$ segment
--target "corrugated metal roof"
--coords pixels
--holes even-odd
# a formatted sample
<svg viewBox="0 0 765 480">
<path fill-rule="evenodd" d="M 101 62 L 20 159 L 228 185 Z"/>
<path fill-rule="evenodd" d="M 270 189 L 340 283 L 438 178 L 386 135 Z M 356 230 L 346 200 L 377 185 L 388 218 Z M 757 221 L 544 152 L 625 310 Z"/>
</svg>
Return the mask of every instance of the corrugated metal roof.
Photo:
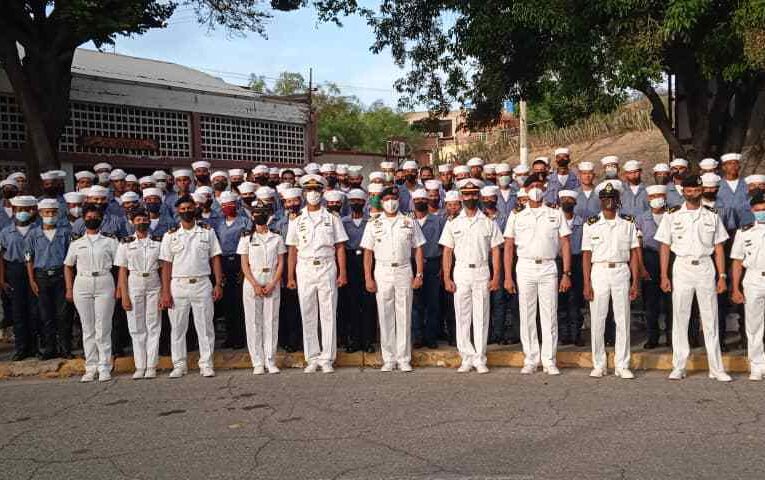
<svg viewBox="0 0 765 480">
<path fill-rule="evenodd" d="M 230 95 L 259 97 L 259 95 L 239 86 L 229 84 L 219 78 L 191 68 L 168 62 L 84 49 L 76 49 L 72 69 L 74 75 L 104 78 L 114 80 L 201 91 L 224 95 Z"/>
</svg>

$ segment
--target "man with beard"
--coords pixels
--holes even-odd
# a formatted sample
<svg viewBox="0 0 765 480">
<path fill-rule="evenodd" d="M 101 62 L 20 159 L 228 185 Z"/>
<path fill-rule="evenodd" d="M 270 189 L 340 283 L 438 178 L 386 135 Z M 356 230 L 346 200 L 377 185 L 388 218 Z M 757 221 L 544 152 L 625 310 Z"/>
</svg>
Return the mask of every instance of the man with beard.
<svg viewBox="0 0 765 480">
<path fill-rule="evenodd" d="M 559 200 L 558 196 L 558 192 L 562 190 L 574 190 L 578 187 L 580 183 L 576 173 L 572 172 L 570 168 L 570 150 L 567 148 L 559 148 L 554 151 L 554 156 L 556 164 L 556 171 L 549 175 L 546 196 L 548 202 L 555 203 Z"/>
<path fill-rule="evenodd" d="M 636 217 L 649 209 L 646 189 L 641 180 L 642 170 L 640 162 L 633 160 L 624 163 L 624 178 L 625 182 L 621 193 L 619 199 L 621 206 L 620 214 Z"/>
<path fill-rule="evenodd" d="M 197 161 L 192 163 L 192 167 L 197 188 L 204 186 L 211 187 L 210 169 L 211 165 L 210 162 L 201 160 L 203 161 Z"/>
<path fill-rule="evenodd" d="M 453 165 L 450 163 L 447 163 L 438 165 L 439 178 L 441 182 L 443 190 L 447 192 L 454 189 L 455 185 L 454 186 Z"/>
<path fill-rule="evenodd" d="M 675 158 L 670 163 L 671 184 L 668 185 L 667 199 L 667 203 L 670 208 L 682 205 L 684 201 L 682 189 L 682 184 L 683 180 L 688 174 L 688 161 L 681 158 Z"/>
</svg>

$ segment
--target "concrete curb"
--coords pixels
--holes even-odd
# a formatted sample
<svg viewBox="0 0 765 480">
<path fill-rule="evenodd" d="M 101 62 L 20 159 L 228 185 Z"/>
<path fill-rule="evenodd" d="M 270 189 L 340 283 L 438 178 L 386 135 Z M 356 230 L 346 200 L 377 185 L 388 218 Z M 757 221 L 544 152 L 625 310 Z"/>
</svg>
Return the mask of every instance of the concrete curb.
<svg viewBox="0 0 765 480">
<path fill-rule="evenodd" d="M 19 377 L 64 378 L 84 374 L 84 359 L 78 358 L 70 360 L 57 359 L 45 361 L 29 360 L 18 362 L 0 362 L 0 379 Z M 453 349 L 440 349 L 438 350 L 415 350 L 412 354 L 412 366 L 417 367 L 431 367 L 456 368 L 461 364 L 458 352 Z M 634 352 L 631 357 L 631 367 L 636 370 L 672 370 L 672 353 Z M 335 367 L 376 368 L 382 365 L 380 353 L 367 354 L 362 352 L 352 353 L 338 353 Z M 250 369 L 251 365 L 249 354 L 245 351 L 219 351 L 214 354 L 215 369 Z M 523 364 L 523 355 L 522 351 L 504 350 L 490 350 L 487 354 L 487 362 L 489 367 L 504 367 L 521 368 Z M 592 368 L 590 351 L 558 351 L 557 356 L 557 365 L 562 368 Z M 749 369 L 747 357 L 740 355 L 723 355 L 723 363 L 729 373 L 746 373 Z M 277 356 L 277 363 L 280 368 L 303 368 L 305 364 L 302 352 L 291 353 L 279 352 Z M 691 354 L 687 367 L 688 371 L 707 371 L 706 354 Z M 118 374 L 132 373 L 134 369 L 132 357 L 115 358 L 114 372 Z M 160 357 L 159 369 L 169 371 L 172 367 L 170 357 Z M 196 368 L 198 355 L 191 353 L 189 357 L 189 367 Z M 608 367 L 613 369 L 613 353 L 608 353 Z"/>
</svg>

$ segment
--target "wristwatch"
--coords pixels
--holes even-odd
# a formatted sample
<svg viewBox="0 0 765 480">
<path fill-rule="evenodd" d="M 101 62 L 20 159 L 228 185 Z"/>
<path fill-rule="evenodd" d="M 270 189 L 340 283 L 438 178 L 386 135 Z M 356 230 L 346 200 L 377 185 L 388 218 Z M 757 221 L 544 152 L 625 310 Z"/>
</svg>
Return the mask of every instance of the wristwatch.
<svg viewBox="0 0 765 480">
<path fill-rule="evenodd" d="M 727 273 L 720 273 L 718 276 L 723 279 L 727 279 Z"/>
<path fill-rule="evenodd" d="M 572 275 L 572 272 L 570 271 L 564 271 L 563 274 L 569 277 L 573 276 Z"/>
<path fill-rule="evenodd" d="M 417 272 L 419 273 L 416 273 L 415 277 L 418 278 L 423 278 L 424 274 L 421 272 Z"/>
</svg>

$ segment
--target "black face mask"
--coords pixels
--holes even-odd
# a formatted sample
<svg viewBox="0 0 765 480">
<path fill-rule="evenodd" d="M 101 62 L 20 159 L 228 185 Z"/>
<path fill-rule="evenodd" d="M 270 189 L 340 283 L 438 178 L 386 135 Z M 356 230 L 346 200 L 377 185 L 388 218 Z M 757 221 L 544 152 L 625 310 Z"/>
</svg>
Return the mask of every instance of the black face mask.
<svg viewBox="0 0 765 480">
<path fill-rule="evenodd" d="M 410 183 L 414 183 L 415 182 L 417 178 L 416 174 L 408 174 L 405 176 L 405 180 Z"/>
<path fill-rule="evenodd" d="M 682 180 L 686 177 L 687 173 L 678 171 L 673 173 L 673 178 L 677 180 Z"/>
<path fill-rule="evenodd" d="M 463 205 L 468 209 L 472 209 L 470 210 L 477 208 L 478 204 L 478 199 L 465 199 L 464 201 L 463 199 Z"/>
<path fill-rule="evenodd" d="M 566 202 L 568 203 L 562 203 L 561 205 L 561 209 L 566 213 L 571 213 L 573 212 L 576 205 L 577 204 Z"/>
<path fill-rule="evenodd" d="M 337 212 L 339 213 L 341 209 L 341 205 L 330 205 L 332 206 L 327 206 L 327 210 L 331 212 Z"/>
<path fill-rule="evenodd" d="M 233 181 L 232 180 L 231 185 L 233 189 L 238 189 L 238 187 L 244 182 L 240 181 Z"/>
<path fill-rule="evenodd" d="M 196 216 L 196 212 L 194 211 L 186 211 L 179 213 L 179 217 L 185 222 L 193 222 Z"/>
<path fill-rule="evenodd" d="M 337 178 L 333 176 L 328 176 L 326 179 L 329 186 L 329 187 L 334 188 L 337 184 Z"/>
<path fill-rule="evenodd" d="M 5 189 L 2 193 L 3 194 L 3 198 L 7 199 L 11 199 L 14 198 L 17 194 L 16 192 L 9 189 Z"/>
<path fill-rule="evenodd" d="M 268 184 L 267 177 L 261 176 L 257 176 L 259 177 L 255 177 L 254 182 L 255 183 L 262 186 Z"/>
<path fill-rule="evenodd" d="M 426 212 L 428 209 L 428 202 L 415 202 L 414 205 L 416 211 L 421 212 Z"/>
<path fill-rule="evenodd" d="M 147 211 L 151 213 L 159 213 L 161 209 L 161 204 L 159 203 L 147 203 L 145 206 Z"/>
<path fill-rule="evenodd" d="M 102 219 L 88 219 L 84 221 L 84 222 L 86 229 L 92 230 L 96 230 L 100 227 L 102 223 Z"/>
<path fill-rule="evenodd" d="M 295 214 L 300 213 L 301 209 L 301 205 L 297 204 L 299 205 L 294 205 L 290 207 L 290 211 Z"/>
<path fill-rule="evenodd" d="M 558 167 L 566 168 L 569 166 L 570 162 L 570 160 L 568 159 L 562 159 L 557 162 Z"/>
<path fill-rule="evenodd" d="M 102 213 L 105 211 L 106 205 L 106 204 L 87 203 L 83 206 L 87 206 L 91 208 L 95 208 L 96 209 Z"/>
<path fill-rule="evenodd" d="M 400 186 L 404 185 L 405 181 L 404 179 L 397 179 L 396 181 L 395 179 L 395 184 L 399 186 Z"/>
<path fill-rule="evenodd" d="M 43 189 L 44 195 L 50 198 L 53 198 L 57 196 L 59 192 L 59 188 L 56 186 L 51 186 L 53 187 L 48 187 Z"/>
<path fill-rule="evenodd" d="M 142 222 L 135 224 L 135 226 L 136 230 L 140 232 L 145 232 L 149 231 L 150 223 Z"/>
<path fill-rule="evenodd" d="M 359 203 L 351 203 L 350 206 L 351 210 L 355 213 L 359 213 L 363 212 L 364 205 Z"/>
<path fill-rule="evenodd" d="M 496 201 L 487 201 L 483 202 L 485 208 L 493 210 L 494 209 L 496 209 L 497 203 Z"/>
<path fill-rule="evenodd" d="M 267 219 L 266 215 L 259 214 L 253 216 L 253 222 L 257 225 L 261 226 L 266 224 L 267 223 Z"/>
<path fill-rule="evenodd" d="M 352 188 L 361 188 L 362 183 L 358 181 L 349 181 L 349 186 Z"/>
<path fill-rule="evenodd" d="M 279 182 L 275 180 L 270 180 L 268 183 L 268 184 L 271 188 L 275 188 L 278 184 Z"/>
<path fill-rule="evenodd" d="M 439 206 L 440 200 L 438 199 L 429 199 L 428 202 L 429 206 L 433 208 L 438 208 Z"/>
<path fill-rule="evenodd" d="M 709 201 L 715 201 L 717 197 L 717 192 L 706 192 L 702 193 L 702 195 L 703 198 Z"/>
<path fill-rule="evenodd" d="M 225 182 L 217 182 L 213 184 L 213 186 L 214 190 L 219 191 L 225 191 L 227 186 L 227 183 Z"/>
<path fill-rule="evenodd" d="M 195 177 L 198 183 L 206 184 L 209 183 L 210 179 L 210 176 L 208 175 L 196 175 Z"/>
</svg>

